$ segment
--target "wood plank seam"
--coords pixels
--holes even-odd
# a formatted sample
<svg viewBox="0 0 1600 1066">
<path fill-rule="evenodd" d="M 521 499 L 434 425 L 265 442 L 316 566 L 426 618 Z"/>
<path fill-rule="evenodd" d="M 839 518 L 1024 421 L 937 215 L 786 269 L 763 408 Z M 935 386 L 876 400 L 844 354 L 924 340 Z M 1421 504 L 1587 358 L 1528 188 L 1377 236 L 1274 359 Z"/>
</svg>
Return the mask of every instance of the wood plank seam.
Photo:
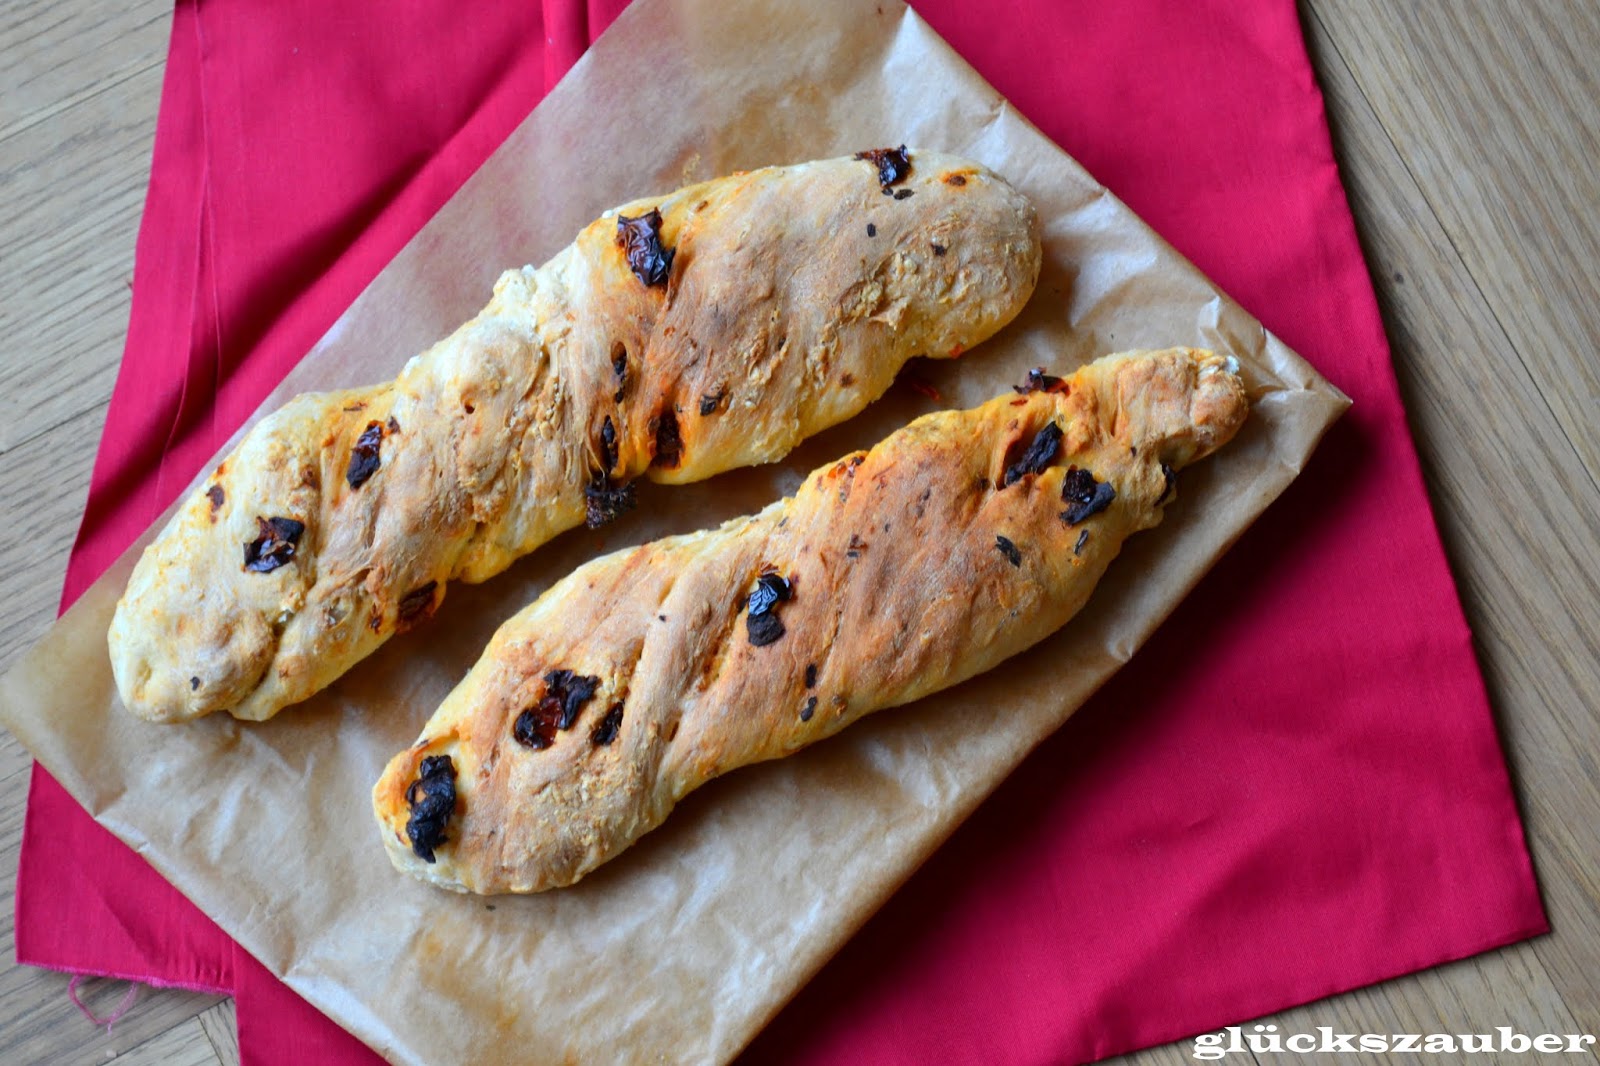
<svg viewBox="0 0 1600 1066">
<path fill-rule="evenodd" d="M 218 1027 L 226 1026 L 232 1028 L 236 1034 L 236 1023 L 231 1017 L 223 1016 L 217 1008 L 224 1005 L 220 1004 L 197 1016 L 201 1021 L 201 1029 L 220 1062 L 226 1064 L 238 1062 L 235 1036 L 235 1045 L 231 1048 L 219 1039 L 219 1034 L 213 1032 L 213 1025 L 207 1023 L 208 1018 L 214 1019 L 214 1025 Z"/>
</svg>

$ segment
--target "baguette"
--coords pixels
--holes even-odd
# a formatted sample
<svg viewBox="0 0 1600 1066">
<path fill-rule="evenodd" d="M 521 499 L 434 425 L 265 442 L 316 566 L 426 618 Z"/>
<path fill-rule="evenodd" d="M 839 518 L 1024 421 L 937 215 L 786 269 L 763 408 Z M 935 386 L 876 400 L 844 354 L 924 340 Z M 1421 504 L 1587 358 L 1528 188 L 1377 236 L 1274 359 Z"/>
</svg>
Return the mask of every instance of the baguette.
<svg viewBox="0 0 1600 1066">
<path fill-rule="evenodd" d="M 971 410 L 928 414 L 880 443 L 813 472 L 793 496 L 714 530 L 673 537 L 604 556 L 575 571 L 502 626 L 481 658 L 428 722 L 417 742 L 392 760 L 373 791 L 374 811 L 390 856 L 397 868 L 446 887 L 482 893 L 531 892 L 571 884 L 662 822 L 689 791 L 736 767 L 790 754 L 879 709 L 902 705 L 977 675 L 1053 633 L 1079 610 L 1128 535 L 1158 524 L 1178 470 L 1230 440 L 1248 413 L 1245 390 L 1230 361 L 1204 351 L 1177 349 L 1102 358 L 1063 381 L 1034 372 L 1025 388 Z"/>
<path fill-rule="evenodd" d="M 780 458 L 804 438 L 854 415 L 883 392 L 911 356 L 952 357 L 990 336 L 1019 312 L 1036 283 L 1041 259 L 1037 217 L 1023 196 L 977 163 L 929 152 L 900 150 L 742 173 L 622 206 L 602 216 L 544 266 L 506 272 L 485 310 L 380 386 L 296 397 L 255 427 L 182 506 L 140 559 L 116 611 L 108 639 L 116 684 L 127 708 L 150 721 L 177 722 L 224 710 L 241 719 L 262 720 L 324 688 L 397 632 L 419 625 L 437 609 L 452 581 L 482 582 L 569 527 L 609 522 L 632 505 L 635 478 L 677 484 Z"/>
</svg>

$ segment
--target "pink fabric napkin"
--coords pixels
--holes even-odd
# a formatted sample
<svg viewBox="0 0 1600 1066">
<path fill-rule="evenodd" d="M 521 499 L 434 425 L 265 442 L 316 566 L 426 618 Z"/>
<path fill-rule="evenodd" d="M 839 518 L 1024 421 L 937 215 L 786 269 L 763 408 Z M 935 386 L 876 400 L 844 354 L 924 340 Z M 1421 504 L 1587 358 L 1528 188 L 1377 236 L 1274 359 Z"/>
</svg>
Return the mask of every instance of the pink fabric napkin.
<svg viewBox="0 0 1600 1066">
<path fill-rule="evenodd" d="M 1037 752 L 769 1027 L 745 1057 L 760 1062 L 1079 1062 L 1191 1034 L 1526 938 L 1547 929 L 1485 693 L 1428 505 L 1292 0 L 1018 0 L 1003 18 L 961 0 L 918 0 L 915 8 L 1019 109 L 1356 401 L 1305 472 L 1109 686 Z M 340 5 L 181 0 L 177 9 L 137 266 L 130 334 L 63 599 L 68 603 L 145 527 L 380 268 L 516 124 L 623 6 L 615 0 L 458 5 L 439 0 L 350 0 Z M 17 953 L 23 963 L 235 992 L 244 1062 L 371 1062 L 375 1057 L 273 978 L 36 769 L 18 885 Z"/>
</svg>

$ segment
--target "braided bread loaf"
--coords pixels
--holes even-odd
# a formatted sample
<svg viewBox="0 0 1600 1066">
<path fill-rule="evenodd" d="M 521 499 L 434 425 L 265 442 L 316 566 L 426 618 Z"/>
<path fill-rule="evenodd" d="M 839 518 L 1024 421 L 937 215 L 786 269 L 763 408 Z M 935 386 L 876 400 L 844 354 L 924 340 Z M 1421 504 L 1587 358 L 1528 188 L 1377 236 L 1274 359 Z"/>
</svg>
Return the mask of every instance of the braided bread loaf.
<svg viewBox="0 0 1600 1066">
<path fill-rule="evenodd" d="M 319 691 L 389 638 L 429 617 L 453 580 L 483 581 L 569 527 L 607 522 L 631 505 L 634 478 L 681 483 L 781 457 L 804 438 L 852 416 L 883 392 L 912 355 L 952 356 L 992 335 L 1021 309 L 1036 283 L 1042 255 L 1033 207 L 1003 180 L 968 160 L 904 149 L 733 175 L 623 206 L 590 225 L 546 266 L 507 272 L 482 313 L 410 363 L 396 380 L 376 387 L 298 397 L 261 422 L 178 512 L 138 562 L 109 631 L 114 675 L 125 705 L 144 718 L 171 723 L 222 710 L 257 721 Z"/>
<path fill-rule="evenodd" d="M 971 410 L 924 416 L 872 448 L 813 472 L 793 496 L 714 530 L 674 537 L 607 555 L 578 569 L 501 627 L 481 659 L 436 712 L 415 744 L 392 760 L 374 791 L 375 814 L 395 866 L 447 887 L 485 893 L 537 891 L 572 883 L 659 824 L 687 792 L 735 767 L 790 754 L 879 709 L 904 704 L 980 673 L 1053 633 L 1079 610 L 1128 535 L 1158 524 L 1177 470 L 1229 441 L 1248 413 L 1244 388 L 1227 360 L 1199 350 L 1108 356 L 1063 381 L 1035 373 L 1025 388 Z"/>
</svg>

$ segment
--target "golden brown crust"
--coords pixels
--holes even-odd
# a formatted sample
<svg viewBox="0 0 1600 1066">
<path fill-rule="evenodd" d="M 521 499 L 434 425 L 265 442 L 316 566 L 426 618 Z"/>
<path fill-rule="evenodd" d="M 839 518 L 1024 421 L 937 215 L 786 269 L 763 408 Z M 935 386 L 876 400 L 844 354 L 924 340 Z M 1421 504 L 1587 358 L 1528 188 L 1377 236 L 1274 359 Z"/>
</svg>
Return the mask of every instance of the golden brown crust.
<svg viewBox="0 0 1600 1066">
<path fill-rule="evenodd" d="M 877 445 L 812 473 L 793 497 L 713 530 L 663 540 L 596 559 L 558 583 L 498 631 L 482 658 L 431 719 L 416 745 L 394 758 L 374 791 L 375 812 L 396 866 L 440 884 L 480 892 L 527 892 L 569 884 L 661 822 L 684 795 L 719 773 L 798 750 L 879 709 L 904 704 L 989 669 L 1058 629 L 1080 608 L 1128 534 L 1156 525 L 1171 489 L 1171 473 L 1231 439 L 1248 412 L 1243 387 L 1226 360 L 1203 351 L 1173 350 L 1109 357 L 1080 370 L 1063 387 L 1001 397 L 973 410 L 929 414 Z M 407 838 L 408 792 L 426 756 L 451 756 L 458 799 L 433 865 L 415 856 Z M 547 749 L 535 750 L 514 740 L 517 720 L 550 693 L 557 669 L 596 679 L 594 691 Z M 752 638 L 747 599 L 764 572 L 788 579 L 793 594 L 774 608 L 783 634 L 764 645 Z M 622 719 L 610 744 L 597 743 L 591 734 L 619 704 Z"/>
<path fill-rule="evenodd" d="M 901 197 L 882 195 L 871 164 L 844 158 L 738 174 L 624 206 L 594 222 L 548 264 L 503 274 L 485 311 L 410 363 L 395 381 L 369 389 L 301 396 L 261 422 L 175 516 L 137 565 L 110 629 L 113 669 L 125 705 L 152 721 L 182 721 L 220 710 L 259 720 L 320 690 L 395 633 L 427 619 L 453 580 L 483 581 L 565 529 L 616 510 L 615 495 L 640 476 L 666 482 L 691 482 L 734 467 L 776 460 L 804 438 L 856 413 L 885 390 L 908 357 L 954 355 L 991 335 L 1021 310 L 1041 265 L 1038 224 L 1027 200 L 993 174 L 966 160 L 917 151 Z M 644 216 L 660 209 L 660 237 L 675 254 L 664 285 L 644 284 L 619 243 L 618 218 Z M 301 525 L 291 560 L 265 573 L 244 569 L 243 553 L 272 517 Z"/>
</svg>

